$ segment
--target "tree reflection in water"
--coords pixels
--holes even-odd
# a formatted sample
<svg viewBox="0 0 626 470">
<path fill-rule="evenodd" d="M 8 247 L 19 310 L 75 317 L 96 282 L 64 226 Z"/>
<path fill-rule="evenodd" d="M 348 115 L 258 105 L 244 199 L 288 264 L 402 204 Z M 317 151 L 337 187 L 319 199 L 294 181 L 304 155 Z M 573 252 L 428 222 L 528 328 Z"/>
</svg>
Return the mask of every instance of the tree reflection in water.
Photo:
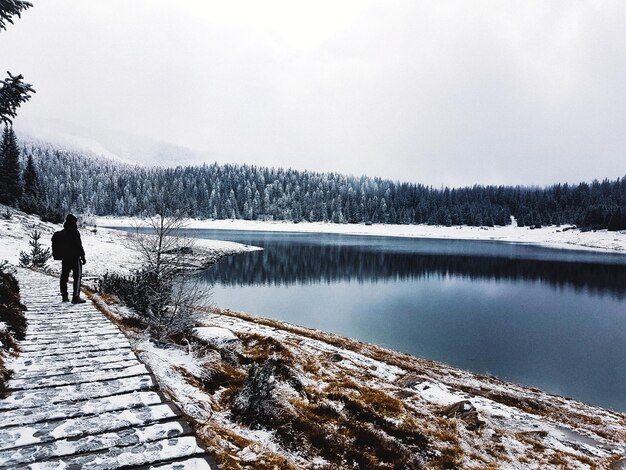
<svg viewBox="0 0 626 470">
<path fill-rule="evenodd" d="M 219 230 L 220 238 L 263 246 L 264 250 L 227 257 L 216 266 L 200 274 L 208 282 L 217 282 L 228 286 L 277 285 L 281 286 L 326 283 L 342 281 L 368 283 L 424 279 L 434 277 L 460 277 L 472 280 L 491 281 L 527 281 L 544 283 L 556 289 L 572 288 L 599 295 L 609 295 L 622 301 L 626 294 L 626 256 L 619 256 L 582 252 L 568 252 L 538 247 L 490 242 L 467 242 L 446 240 L 372 239 L 372 237 L 356 237 L 298 234 L 250 234 L 246 232 L 225 233 Z M 253 238 L 243 238 L 243 233 Z M 471 254 L 460 254 L 466 250 Z M 597 258 L 599 262 L 590 262 Z"/>
</svg>

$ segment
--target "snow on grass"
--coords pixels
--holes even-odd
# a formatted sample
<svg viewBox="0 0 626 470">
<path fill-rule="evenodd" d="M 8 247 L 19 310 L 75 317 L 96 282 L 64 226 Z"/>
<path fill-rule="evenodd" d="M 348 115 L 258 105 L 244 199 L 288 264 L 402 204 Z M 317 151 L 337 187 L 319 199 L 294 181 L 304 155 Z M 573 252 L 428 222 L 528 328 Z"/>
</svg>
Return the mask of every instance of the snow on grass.
<svg viewBox="0 0 626 470">
<path fill-rule="evenodd" d="M 511 468 L 527 468 L 523 460 L 514 461 L 524 456 L 532 461 L 543 461 L 537 468 L 559 468 L 555 463 L 550 463 L 550 455 L 557 453 L 573 468 L 590 468 L 587 458 L 593 463 L 604 462 L 626 451 L 626 416 L 563 398 L 550 396 L 539 391 L 458 370 L 443 364 L 422 360 L 344 338 L 344 346 L 337 342 L 340 337 L 309 329 L 310 337 L 303 338 L 304 328 L 264 319 L 252 321 L 245 315 L 220 310 L 218 314 L 207 314 L 201 322 L 206 325 L 223 325 L 239 336 L 253 334 L 272 339 L 284 346 L 304 365 L 307 357 L 321 365 L 322 377 L 316 374 L 307 381 L 319 390 L 333 375 L 335 383 L 350 379 L 343 390 L 347 393 L 354 384 L 365 394 L 368 389 L 392 396 L 404 396 L 402 403 L 409 408 L 433 413 L 433 423 L 440 415 L 439 409 L 468 400 L 456 418 L 457 439 L 469 446 L 460 458 L 469 465 L 472 452 L 480 454 L 489 448 L 489 436 L 496 435 L 501 441 L 505 436 L 510 444 L 506 448 L 512 460 Z M 462 427 L 472 423 L 465 415 L 475 409 L 482 424 L 478 437 L 475 431 L 462 431 Z M 533 447 L 525 444 L 528 439 L 538 440 Z M 400 418 L 387 416 L 388 421 L 402 422 Z M 409 374 L 414 374 L 413 380 L 399 380 Z M 488 461 L 488 456 L 483 454 L 479 460 Z M 533 400 L 537 401 L 536 410 L 532 410 Z M 412 384 L 406 388 L 399 383 Z M 326 336 L 331 343 L 322 340 Z"/>
<path fill-rule="evenodd" d="M 606 466 L 626 452 L 626 416 L 561 397 L 548 395 L 538 390 L 459 370 L 437 362 L 424 360 L 325 332 L 226 310 L 202 308 L 198 318 L 195 332 L 205 332 L 208 339 L 227 338 L 231 341 L 201 342 L 194 335 L 186 347 L 163 347 L 136 335 L 136 347 L 140 356 L 152 369 L 162 387 L 195 423 L 197 431 L 206 444 L 216 452 L 220 464 L 226 468 L 321 468 L 349 466 L 356 462 L 362 466 L 392 465 L 394 456 L 396 465 L 410 466 L 402 455 L 414 457 L 428 469 L 453 465 L 459 468 L 487 467 L 528 468 L 590 468 Z"/>
<path fill-rule="evenodd" d="M 531 229 L 527 227 L 519 227 L 514 223 L 504 227 L 436 226 L 422 224 L 416 225 L 376 224 L 371 225 L 359 224 L 337 224 L 318 222 L 309 222 L 295 223 L 280 221 L 214 220 L 190 220 L 187 228 L 243 230 L 285 232 L 323 233 L 422 238 L 430 238 L 472 240 L 496 240 L 509 242 L 528 243 L 566 249 L 581 249 L 614 252 L 626 252 L 626 231 L 616 232 L 601 230 L 584 232 L 566 225 L 560 227 L 548 226 L 537 229 Z M 113 227 L 132 226 L 134 218 L 98 217 L 98 225 Z"/>
<path fill-rule="evenodd" d="M 429 469 L 453 465 L 461 468 L 490 467 L 557 469 L 562 467 L 587 469 L 607 465 L 626 451 L 626 416 L 532 389 L 481 376 L 328 333 L 230 311 L 203 308 L 187 347 L 161 346 L 135 334 L 134 348 L 152 369 L 162 387 L 194 422 L 200 437 L 216 452 L 219 463 L 226 468 L 315 468 L 399 465 L 406 467 L 418 462 Z"/>
<path fill-rule="evenodd" d="M 235 343 L 239 341 L 238 337 L 230 330 L 220 327 L 197 327 L 192 329 L 192 334 L 199 340 L 204 343 L 212 346 L 219 347 L 229 343 Z"/>
<path fill-rule="evenodd" d="M 139 260 L 132 243 L 133 234 L 97 226 L 87 226 L 80 229 L 81 238 L 86 254 L 87 263 L 83 268 L 83 278 L 100 276 L 105 273 L 114 271 L 120 274 L 126 274 L 138 267 Z M 62 224 L 54 224 L 42 221 L 38 216 L 30 215 L 0 205 L 0 214 L 10 210 L 12 215 L 10 219 L 0 218 L 0 260 L 6 260 L 15 265 L 19 264 L 19 252 L 30 250 L 28 243 L 30 231 L 37 229 L 42 233 L 41 242 L 44 248 L 50 248 L 52 233 L 62 229 Z M 204 253 L 209 261 L 215 261 L 224 256 L 249 251 L 258 250 L 259 248 L 233 242 L 213 240 L 194 240 L 196 249 Z M 47 266 L 53 272 L 60 272 L 61 262 L 50 259 Z"/>
</svg>

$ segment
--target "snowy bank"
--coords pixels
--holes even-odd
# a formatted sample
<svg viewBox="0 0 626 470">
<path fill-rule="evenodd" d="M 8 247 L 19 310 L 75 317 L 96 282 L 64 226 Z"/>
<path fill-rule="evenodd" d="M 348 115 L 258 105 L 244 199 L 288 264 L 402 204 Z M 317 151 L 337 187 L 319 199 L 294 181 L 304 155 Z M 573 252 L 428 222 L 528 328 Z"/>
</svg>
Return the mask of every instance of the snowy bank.
<svg viewBox="0 0 626 470">
<path fill-rule="evenodd" d="M 98 226 L 87 226 L 80 229 L 81 238 L 85 250 L 87 263 L 83 269 L 83 277 L 96 277 L 108 272 L 126 273 L 139 266 L 137 254 L 133 248 L 132 234 L 113 229 L 109 229 Z M 28 215 L 20 211 L 9 209 L 12 215 L 9 219 L 0 216 L 0 261 L 5 260 L 15 265 L 19 265 L 19 252 L 24 251 L 29 252 L 30 248 L 28 244 L 29 233 L 34 230 L 39 230 L 42 234 L 40 241 L 45 248 L 50 248 L 52 234 L 56 231 L 62 229 L 62 224 L 55 224 L 42 221 L 38 216 Z M 233 242 L 213 240 L 199 240 L 195 240 L 194 248 L 205 255 L 205 259 L 215 261 L 224 256 L 260 249 L 258 248 Z M 61 270 L 61 262 L 50 259 L 48 266 L 54 273 Z M 7 210 L 6 206 L 0 205 L 0 213 L 4 214 Z"/>
<path fill-rule="evenodd" d="M 135 332 L 127 331 L 140 358 L 150 367 L 163 389 L 183 409 L 208 447 L 214 450 L 219 464 L 229 469 L 432 468 L 524 468 L 558 469 L 624 468 L 626 447 L 626 416 L 539 390 L 464 371 L 437 362 L 422 359 L 329 333 L 228 310 L 202 309 L 191 338 L 179 345 L 160 345 Z M 121 306 L 114 304 L 106 306 L 119 319 Z"/>
<path fill-rule="evenodd" d="M 318 222 L 293 223 L 278 221 L 216 220 L 198 220 L 192 219 L 186 227 L 197 229 L 218 229 L 283 232 L 324 233 L 398 237 L 473 240 L 492 240 L 508 242 L 537 244 L 556 248 L 593 250 L 615 252 L 626 252 L 626 232 L 610 232 L 606 230 L 590 231 L 585 232 L 565 226 L 550 226 L 534 229 L 513 224 L 504 227 L 440 226 L 425 225 L 359 224 L 337 224 Z M 136 224 L 135 218 L 99 217 L 97 221 L 98 225 L 109 227 L 127 227 Z"/>
</svg>

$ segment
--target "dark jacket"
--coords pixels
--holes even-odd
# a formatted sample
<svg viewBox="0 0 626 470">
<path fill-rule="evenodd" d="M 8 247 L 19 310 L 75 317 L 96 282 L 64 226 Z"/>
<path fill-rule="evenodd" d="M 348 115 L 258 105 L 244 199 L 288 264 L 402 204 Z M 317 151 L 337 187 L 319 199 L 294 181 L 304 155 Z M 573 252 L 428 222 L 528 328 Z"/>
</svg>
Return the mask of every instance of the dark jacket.
<svg viewBox="0 0 626 470">
<path fill-rule="evenodd" d="M 64 229 L 60 231 L 64 245 L 63 256 L 63 260 L 75 260 L 79 258 L 83 260 L 85 259 L 85 253 L 82 244 L 80 234 L 76 225 L 66 222 L 64 225 Z"/>
</svg>

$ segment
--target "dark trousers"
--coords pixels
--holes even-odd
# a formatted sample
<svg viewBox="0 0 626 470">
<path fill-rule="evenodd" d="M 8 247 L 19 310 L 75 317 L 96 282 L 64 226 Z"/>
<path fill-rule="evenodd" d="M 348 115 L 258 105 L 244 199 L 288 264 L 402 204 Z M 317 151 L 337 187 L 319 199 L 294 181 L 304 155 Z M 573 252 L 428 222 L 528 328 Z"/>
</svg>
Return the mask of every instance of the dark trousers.
<svg viewBox="0 0 626 470">
<path fill-rule="evenodd" d="M 67 283 L 69 278 L 70 271 L 72 272 L 73 280 L 73 297 L 78 297 L 80 293 L 80 289 L 82 273 L 82 264 L 80 258 L 74 259 L 62 259 L 62 268 L 60 280 L 60 289 L 61 293 L 64 298 L 68 297 Z"/>
</svg>

